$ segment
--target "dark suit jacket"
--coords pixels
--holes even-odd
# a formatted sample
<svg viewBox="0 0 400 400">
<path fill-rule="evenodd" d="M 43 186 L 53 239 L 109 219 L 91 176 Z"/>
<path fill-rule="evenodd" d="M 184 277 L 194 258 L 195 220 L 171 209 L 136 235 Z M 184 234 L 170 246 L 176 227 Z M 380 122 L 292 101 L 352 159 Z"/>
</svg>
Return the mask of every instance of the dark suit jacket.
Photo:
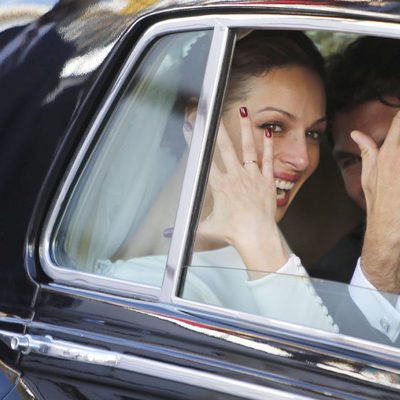
<svg viewBox="0 0 400 400">
<path fill-rule="evenodd" d="M 350 232 L 341 238 L 329 251 L 308 270 L 311 277 L 346 283 L 350 283 L 352 277 L 354 272 L 357 261 L 360 256 L 361 252 L 365 227 L 365 222 L 363 221 Z"/>
</svg>

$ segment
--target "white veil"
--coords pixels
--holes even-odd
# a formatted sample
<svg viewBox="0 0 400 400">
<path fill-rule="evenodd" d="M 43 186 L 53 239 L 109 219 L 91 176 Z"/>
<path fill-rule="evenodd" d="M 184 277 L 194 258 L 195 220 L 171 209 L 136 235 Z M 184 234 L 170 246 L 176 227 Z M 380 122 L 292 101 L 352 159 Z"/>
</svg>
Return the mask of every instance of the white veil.
<svg viewBox="0 0 400 400">
<path fill-rule="evenodd" d="M 180 76 L 177 70 L 176 60 L 182 60 L 184 50 L 200 36 L 200 32 L 170 35 L 158 41 L 134 75 L 104 128 L 99 142 L 80 178 L 60 225 L 58 234 L 61 239 L 61 256 L 69 267 L 91 272 L 98 259 L 111 259 L 129 234 L 138 227 L 180 161 L 185 143 L 181 132 L 172 132 L 170 143 L 166 139 L 166 129 L 170 124 L 172 118 L 183 118 L 173 113 Z M 173 37 L 180 35 L 178 39 Z"/>
</svg>

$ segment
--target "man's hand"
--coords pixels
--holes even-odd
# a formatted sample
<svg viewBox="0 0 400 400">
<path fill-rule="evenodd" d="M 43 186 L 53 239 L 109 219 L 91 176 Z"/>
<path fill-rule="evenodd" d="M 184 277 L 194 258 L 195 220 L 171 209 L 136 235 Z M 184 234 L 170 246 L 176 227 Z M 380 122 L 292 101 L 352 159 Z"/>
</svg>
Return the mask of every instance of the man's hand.
<svg viewBox="0 0 400 400">
<path fill-rule="evenodd" d="M 376 143 L 368 136 L 359 131 L 353 131 L 350 136 L 358 145 L 361 151 L 362 163 L 362 185 L 366 200 L 367 216 L 367 225 L 361 257 L 361 267 L 368 280 L 380 291 L 400 293 L 400 111 L 394 117 L 384 143 L 379 150 Z"/>
</svg>

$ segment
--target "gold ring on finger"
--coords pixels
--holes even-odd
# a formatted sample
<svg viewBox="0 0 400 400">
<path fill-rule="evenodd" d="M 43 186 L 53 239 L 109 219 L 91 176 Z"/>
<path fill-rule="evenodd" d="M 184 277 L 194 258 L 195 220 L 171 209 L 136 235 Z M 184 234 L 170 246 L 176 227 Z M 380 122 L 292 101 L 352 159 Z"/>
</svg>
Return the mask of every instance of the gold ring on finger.
<svg viewBox="0 0 400 400">
<path fill-rule="evenodd" d="M 244 160 L 242 164 L 244 166 L 246 166 L 247 164 L 251 164 L 255 163 L 253 164 L 258 164 L 257 160 Z"/>
</svg>

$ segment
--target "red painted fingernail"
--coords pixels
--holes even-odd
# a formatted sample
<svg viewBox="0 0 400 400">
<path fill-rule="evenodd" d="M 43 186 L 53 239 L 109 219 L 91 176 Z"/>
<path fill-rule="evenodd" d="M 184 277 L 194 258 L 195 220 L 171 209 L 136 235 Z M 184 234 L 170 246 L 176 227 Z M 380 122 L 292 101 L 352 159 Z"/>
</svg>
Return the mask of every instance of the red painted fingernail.
<svg viewBox="0 0 400 400">
<path fill-rule="evenodd" d="M 272 136 L 272 129 L 270 127 L 266 127 L 264 133 L 265 131 L 265 135 L 267 138 L 271 138 Z"/>
<path fill-rule="evenodd" d="M 240 107 L 240 111 L 239 109 L 241 117 L 244 118 L 248 116 L 248 112 L 246 107 Z"/>
</svg>

